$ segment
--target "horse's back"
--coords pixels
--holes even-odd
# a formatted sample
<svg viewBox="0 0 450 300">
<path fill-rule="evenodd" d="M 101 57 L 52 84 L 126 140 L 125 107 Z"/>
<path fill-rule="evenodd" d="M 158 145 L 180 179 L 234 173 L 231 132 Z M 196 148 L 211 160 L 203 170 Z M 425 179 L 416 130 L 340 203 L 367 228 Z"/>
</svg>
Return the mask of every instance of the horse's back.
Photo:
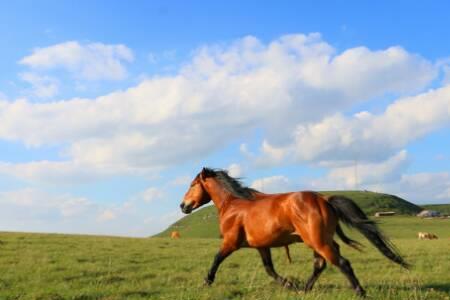
<svg viewBox="0 0 450 300">
<path fill-rule="evenodd" d="M 298 215 L 303 219 L 310 217 L 309 214 L 317 215 L 318 214 L 323 218 L 327 218 L 331 217 L 332 213 L 330 206 L 327 202 L 327 197 L 317 192 L 311 191 L 300 191 L 291 194 L 289 200 L 289 204 L 292 212 Z"/>
<path fill-rule="evenodd" d="M 285 219 L 292 219 L 292 215 L 299 215 L 302 219 L 306 219 L 310 213 L 315 214 L 319 213 L 323 217 L 329 217 L 330 213 L 330 207 L 325 196 L 319 193 L 311 191 L 297 191 L 299 192 L 294 192 L 275 194 L 262 194 L 253 201 L 247 202 L 247 207 L 248 213 L 252 218 L 258 215 L 266 218 L 277 219 L 280 223 Z"/>
</svg>

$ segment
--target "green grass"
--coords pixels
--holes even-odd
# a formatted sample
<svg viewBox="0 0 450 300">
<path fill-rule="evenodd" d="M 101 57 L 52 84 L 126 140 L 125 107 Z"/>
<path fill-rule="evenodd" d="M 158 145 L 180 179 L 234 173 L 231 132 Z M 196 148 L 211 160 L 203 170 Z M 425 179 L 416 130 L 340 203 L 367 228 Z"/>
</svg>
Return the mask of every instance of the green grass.
<svg viewBox="0 0 450 300">
<path fill-rule="evenodd" d="M 321 299 L 356 299 L 343 275 L 334 267 L 327 268 L 310 294 L 305 295 L 285 290 L 275 284 L 265 273 L 258 254 L 254 249 L 242 249 L 231 255 L 222 265 L 213 286 L 204 288 L 202 281 L 220 244 L 220 239 L 204 239 L 196 238 L 173 240 L 166 238 L 128 238 L 20 233 L 0 233 L 0 299 L 109 299 Z M 414 265 L 412 271 L 407 271 L 390 262 L 353 231 L 343 229 L 367 245 L 365 252 L 361 253 L 342 245 L 342 252 L 351 262 L 356 274 L 371 299 L 450 299 L 450 219 L 423 220 L 415 217 L 389 217 L 381 219 L 381 227 L 393 240 L 406 259 Z M 303 245 L 291 245 L 293 264 L 287 262 L 283 249 L 274 249 L 274 263 L 280 274 L 292 278 L 297 278 L 302 285 L 312 271 L 312 251 Z M 439 240 L 427 241 L 416 240 L 416 231 L 426 231 L 437 233 Z"/>
</svg>

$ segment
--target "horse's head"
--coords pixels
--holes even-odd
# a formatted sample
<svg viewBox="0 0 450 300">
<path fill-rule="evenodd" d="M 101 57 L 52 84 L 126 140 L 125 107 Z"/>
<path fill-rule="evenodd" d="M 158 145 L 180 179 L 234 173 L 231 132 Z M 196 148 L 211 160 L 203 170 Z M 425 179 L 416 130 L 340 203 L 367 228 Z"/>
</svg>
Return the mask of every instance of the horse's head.
<svg viewBox="0 0 450 300">
<path fill-rule="evenodd" d="M 189 189 L 186 193 L 180 205 L 182 212 L 188 214 L 192 212 L 195 209 L 211 201 L 211 197 L 205 189 L 204 186 L 204 180 L 208 175 L 208 169 L 204 168 L 194 179 L 191 183 Z"/>
</svg>

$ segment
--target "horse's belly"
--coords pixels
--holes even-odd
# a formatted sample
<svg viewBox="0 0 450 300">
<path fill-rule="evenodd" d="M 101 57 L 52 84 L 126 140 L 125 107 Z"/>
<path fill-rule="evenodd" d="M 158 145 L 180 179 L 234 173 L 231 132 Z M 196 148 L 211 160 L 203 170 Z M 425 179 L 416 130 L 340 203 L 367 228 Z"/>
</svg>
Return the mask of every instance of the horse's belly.
<svg viewBox="0 0 450 300">
<path fill-rule="evenodd" d="M 299 243 L 303 242 L 299 235 L 291 233 L 287 233 L 280 236 L 280 237 L 272 242 L 270 247 L 280 247 L 288 245 L 294 243 Z"/>
<path fill-rule="evenodd" d="M 287 245 L 298 242 L 303 242 L 299 236 L 288 231 L 284 231 L 282 232 L 274 232 L 269 234 L 261 235 L 256 234 L 247 236 L 247 242 L 250 247 L 258 248 L 261 247 L 279 247 Z"/>
<path fill-rule="evenodd" d="M 298 237 L 291 234 L 295 232 L 295 230 L 290 221 L 285 214 L 280 211 L 278 206 L 273 210 L 271 205 L 269 208 L 259 207 L 257 211 L 252 211 L 245 216 L 244 223 L 244 231 L 246 235 L 246 239 L 250 247 L 276 247 L 290 244 L 300 240 Z M 277 213 L 273 213 L 274 210 Z"/>
</svg>

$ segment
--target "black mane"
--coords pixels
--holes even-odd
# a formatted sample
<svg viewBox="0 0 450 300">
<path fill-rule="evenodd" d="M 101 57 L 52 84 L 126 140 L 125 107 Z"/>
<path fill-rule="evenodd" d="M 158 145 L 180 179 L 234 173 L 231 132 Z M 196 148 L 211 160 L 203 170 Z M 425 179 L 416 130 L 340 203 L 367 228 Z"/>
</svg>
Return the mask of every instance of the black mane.
<svg viewBox="0 0 450 300">
<path fill-rule="evenodd" d="M 254 199 L 254 193 L 257 193 L 258 191 L 252 188 L 244 186 L 240 179 L 241 178 L 235 178 L 230 176 L 226 170 L 218 169 L 204 168 L 203 171 L 206 177 L 215 177 L 229 193 L 238 198 L 250 200 Z"/>
</svg>

